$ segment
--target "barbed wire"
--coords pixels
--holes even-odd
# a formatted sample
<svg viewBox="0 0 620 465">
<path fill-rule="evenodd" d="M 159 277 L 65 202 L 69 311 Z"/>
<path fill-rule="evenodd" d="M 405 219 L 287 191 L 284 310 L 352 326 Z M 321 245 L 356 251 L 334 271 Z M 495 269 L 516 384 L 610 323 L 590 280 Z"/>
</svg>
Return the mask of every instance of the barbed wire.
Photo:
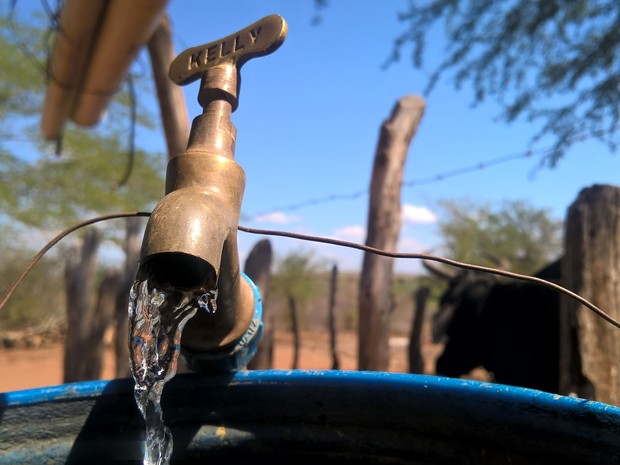
<svg viewBox="0 0 620 465">
<path fill-rule="evenodd" d="M 402 182 L 402 188 L 406 188 L 443 181 L 449 178 L 471 173 L 475 171 L 480 171 L 501 164 L 525 158 L 531 157 L 535 154 L 541 154 L 550 153 L 553 149 L 548 147 L 539 149 L 529 150 L 516 154 L 502 156 L 463 167 L 422 178 Z M 250 216 L 254 219 L 275 212 L 285 212 L 298 210 L 305 207 L 345 200 L 355 200 L 369 194 L 369 189 L 362 189 L 360 190 L 346 194 L 331 194 L 323 197 L 319 197 L 262 211 L 256 214 Z"/>
<path fill-rule="evenodd" d="M 546 147 L 534 148 L 511 154 L 500 156 L 486 160 L 477 162 L 463 167 L 449 170 L 433 175 L 421 178 L 403 181 L 402 188 L 407 188 L 444 181 L 446 179 L 471 173 L 471 172 L 480 171 L 499 165 L 510 162 L 531 157 L 548 155 L 554 152 L 555 146 L 551 145 Z M 332 194 L 325 196 L 310 199 L 261 211 L 254 215 L 249 215 L 253 220 L 271 213 L 294 211 L 305 207 L 345 200 L 355 200 L 369 194 L 369 189 L 367 188 L 345 194 Z M 577 142 L 599 137 L 602 134 L 606 134 L 608 130 L 600 130 L 575 135 L 570 141 Z"/>
<path fill-rule="evenodd" d="M 548 155 L 554 152 L 555 146 L 527 150 L 514 154 L 506 155 L 475 163 L 471 165 L 447 171 L 426 177 L 402 182 L 402 188 L 408 188 L 443 181 L 450 178 L 478 171 L 509 162 L 538 155 Z M 264 210 L 253 215 L 249 215 L 251 219 L 256 219 L 269 213 L 293 211 L 310 206 L 345 200 L 354 200 L 369 194 L 369 189 L 365 188 L 351 193 L 339 194 L 333 194 Z M 130 119 L 128 160 L 125 172 L 117 186 L 125 184 L 132 170 L 135 149 L 136 117 L 136 97 L 131 74 L 127 78 L 130 97 Z M 56 31 L 61 33 L 58 15 L 62 1 L 58 0 L 58 4 L 54 10 L 46 0 L 41 0 L 42 7 L 49 20 L 48 32 Z M 571 143 L 597 137 L 610 131 L 607 130 L 599 130 L 575 135 L 569 139 Z M 18 47 L 34 64 L 41 65 L 24 43 L 18 42 Z M 16 14 L 16 8 L 17 0 L 12 0 L 10 6 L 10 25 L 15 30 L 14 18 Z M 62 136 L 57 142 L 57 155 L 62 151 Z M 47 68 L 44 72 L 48 80 L 53 78 Z M 48 61 L 51 50 L 48 49 Z"/>
</svg>

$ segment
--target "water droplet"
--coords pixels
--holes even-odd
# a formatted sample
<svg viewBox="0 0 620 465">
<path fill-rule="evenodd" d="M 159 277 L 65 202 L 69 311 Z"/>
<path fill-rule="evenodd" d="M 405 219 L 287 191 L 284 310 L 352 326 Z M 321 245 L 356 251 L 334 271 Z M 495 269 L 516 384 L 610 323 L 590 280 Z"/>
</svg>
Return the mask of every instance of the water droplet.
<svg viewBox="0 0 620 465">
<path fill-rule="evenodd" d="M 205 310 L 209 313 L 214 314 L 217 310 L 217 302 L 218 290 L 211 290 L 201 296 L 198 300 L 198 305 L 201 309 Z"/>
<path fill-rule="evenodd" d="M 166 294 L 162 292 L 156 293 L 158 292 L 154 292 L 150 300 L 150 304 L 156 306 L 160 306 L 164 303 L 166 298 Z"/>
</svg>

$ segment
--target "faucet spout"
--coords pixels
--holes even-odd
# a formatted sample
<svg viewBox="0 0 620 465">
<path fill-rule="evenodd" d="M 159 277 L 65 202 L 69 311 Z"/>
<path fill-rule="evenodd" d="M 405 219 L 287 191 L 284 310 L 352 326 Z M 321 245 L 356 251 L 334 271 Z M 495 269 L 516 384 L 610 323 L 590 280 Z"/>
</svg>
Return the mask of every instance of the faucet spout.
<svg viewBox="0 0 620 465">
<path fill-rule="evenodd" d="M 247 348 L 260 338 L 262 323 L 256 321 L 261 298 L 250 280 L 240 272 L 237 242 L 237 230 L 245 183 L 245 173 L 234 157 L 236 130 L 230 119 L 238 104 L 240 67 L 250 59 L 271 53 L 281 45 L 286 36 L 287 24 L 280 16 L 271 15 L 226 38 L 186 50 L 173 61 L 170 68 L 170 78 L 179 85 L 202 79 L 198 100 L 204 112 L 193 120 L 187 150 L 169 161 L 166 176 L 166 194 L 153 211 L 145 230 L 137 278 L 141 280 L 148 280 L 161 288 L 188 291 L 195 295 L 217 295 L 217 309 L 197 312 L 185 325 L 181 342 L 181 350 L 191 367 L 198 371 L 210 370 L 221 354 L 235 354 L 233 363 L 223 367 L 235 370 L 252 350 Z"/>
<path fill-rule="evenodd" d="M 167 183 L 169 191 L 152 212 L 143 240 L 139 277 L 149 279 L 160 286 L 203 293 L 217 292 L 217 310 L 212 313 L 200 312 L 186 324 L 183 336 L 183 347 L 191 350 L 202 351 L 220 350 L 240 339 L 252 321 L 254 300 L 251 288 L 240 272 L 237 242 L 237 228 L 245 180 L 245 173 L 235 161 L 218 154 L 189 151 L 172 159 L 168 166 Z"/>
</svg>

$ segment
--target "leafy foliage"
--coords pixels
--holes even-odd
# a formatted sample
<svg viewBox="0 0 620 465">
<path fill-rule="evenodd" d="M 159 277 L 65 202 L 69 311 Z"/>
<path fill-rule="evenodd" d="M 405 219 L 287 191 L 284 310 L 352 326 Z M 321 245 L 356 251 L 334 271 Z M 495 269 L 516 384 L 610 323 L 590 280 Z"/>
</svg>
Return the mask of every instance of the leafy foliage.
<svg viewBox="0 0 620 465">
<path fill-rule="evenodd" d="M 324 271 L 322 264 L 318 261 L 311 252 L 293 251 L 288 254 L 278 261 L 276 274 L 272 277 L 272 285 L 276 291 L 288 297 L 294 298 L 300 302 L 307 300 L 316 292 L 315 280 L 319 271 Z"/>
<path fill-rule="evenodd" d="M 305 303 L 316 303 L 318 296 L 325 297 L 320 293 L 324 292 L 324 284 L 329 282 L 329 278 L 322 265 L 315 257 L 312 252 L 298 250 L 289 253 L 276 262 L 276 271 L 270 280 L 270 307 L 272 312 L 277 305 L 277 301 L 281 302 L 288 308 L 287 317 L 294 329 L 306 324 L 298 319 L 305 320 L 304 316 L 316 317 L 316 309 L 308 316 L 304 310 Z M 294 305 L 290 306 L 292 301 Z"/>
<path fill-rule="evenodd" d="M 442 23 L 447 39 L 445 56 L 432 73 L 426 92 L 430 93 L 441 76 L 451 71 L 457 88 L 470 83 L 475 93 L 474 105 L 490 96 L 496 97 L 503 109 L 500 118 L 508 122 L 524 117 L 527 121 L 542 120 L 542 126 L 531 142 L 549 134 L 555 140 L 553 149 L 544 162 L 553 167 L 573 144 L 585 138 L 596 138 L 607 143 L 615 151 L 620 112 L 620 3 L 614 0 L 533 1 L 519 0 L 431 0 L 426 1 L 410 1 L 408 9 L 399 15 L 406 29 L 396 37 L 390 62 L 398 61 L 404 48 L 411 44 L 414 67 L 421 68 L 427 58 L 426 49 L 437 23 Z"/>
<path fill-rule="evenodd" d="M 5 233 L 0 245 L 4 259 L 0 267 L 2 295 L 34 254 L 33 250 L 49 237 L 51 230 L 58 232 L 71 224 L 100 214 L 131 210 L 150 210 L 164 192 L 164 164 L 167 157 L 162 153 L 151 153 L 137 148 L 132 161 L 128 152 L 128 139 L 132 98 L 127 91 L 117 93 L 108 109 L 108 116 L 96 128 L 87 129 L 68 123 L 62 139 L 62 152 L 56 155 L 56 144 L 43 140 L 39 127 L 48 78 L 46 67 L 51 40 L 55 32 L 38 18 L 19 20 L 11 13 L 0 17 L 0 144 L 0 225 Z M 2 312 L 2 325 L 20 326 L 38 323 L 47 315 L 63 308 L 62 268 L 58 262 L 64 260 L 61 254 L 48 261 L 48 257 L 62 249 L 61 243 L 32 269 Z M 121 241 L 124 234 L 123 221 L 106 223 L 106 239 Z M 138 104 L 136 124 L 147 131 L 154 127 L 151 116 Z M 124 185 L 119 185 L 131 163 L 131 175 Z M 135 83 L 141 88 L 151 83 L 146 76 Z"/>
<path fill-rule="evenodd" d="M 494 209 L 488 205 L 477 205 L 470 202 L 446 202 L 442 203 L 446 214 L 439 226 L 447 254 L 456 260 L 490 266 L 502 265 L 513 271 L 523 273 L 531 273 L 558 257 L 562 249 L 561 238 L 562 222 L 552 220 L 546 210 L 533 208 L 521 201 L 506 201 L 498 208 Z"/>
<path fill-rule="evenodd" d="M 5 218 L 36 228 L 59 228 L 97 214 L 118 211 L 150 209 L 163 193 L 165 155 L 149 153 L 138 149 L 131 160 L 127 146 L 131 98 L 127 92 L 119 92 L 109 108 L 107 118 L 94 129 L 84 129 L 68 123 L 62 141 L 61 155 L 54 154 L 55 145 L 42 140 L 38 127 L 46 88 L 46 63 L 48 51 L 49 33 L 35 20 L 22 23 L 11 15 L 0 18 L 0 66 L 5 72 L 0 79 L 0 193 L 0 210 Z M 151 119 L 143 108 L 138 108 L 137 124 L 146 129 L 154 127 Z M 130 164 L 132 173 L 126 185 L 118 186 Z"/>
<path fill-rule="evenodd" d="M 0 209 L 25 224 L 42 228 L 58 227 L 99 213 L 152 208 L 153 204 L 163 193 L 162 165 L 163 157 L 150 157 L 143 151 L 137 150 L 133 166 L 133 173 L 126 185 L 119 187 L 118 183 L 122 176 L 127 162 L 127 154 L 114 136 L 101 137 L 72 130 L 65 135 L 66 150 L 61 158 L 46 153 L 33 163 L 15 158 L 10 166 L 4 165 L 2 174 L 11 181 L 0 192 Z"/>
<path fill-rule="evenodd" d="M 31 326 L 37 327 L 45 324 L 49 319 L 62 317 L 64 306 L 64 288 L 62 284 L 62 268 L 58 266 L 56 259 L 45 258 L 37 264 L 18 288 L 0 314 L 0 329 L 18 329 Z M 30 251 L 18 250 L 14 249 L 4 249 L 2 265 L 0 269 L 0 296 L 6 292 L 9 286 L 20 273 L 32 255 Z"/>
<path fill-rule="evenodd" d="M 14 113 L 29 116 L 39 114 L 42 104 L 42 92 L 44 81 L 44 51 L 40 46 L 34 47 L 25 54 L 24 37 L 42 37 L 40 30 L 24 24 L 16 25 L 6 17 L 0 17 L 0 61 L 3 71 L 0 81 L 0 119 L 3 123 L 0 134 L 3 138 L 10 134 L 9 129 L 14 129 L 14 125 L 7 125 L 11 120 Z"/>
</svg>

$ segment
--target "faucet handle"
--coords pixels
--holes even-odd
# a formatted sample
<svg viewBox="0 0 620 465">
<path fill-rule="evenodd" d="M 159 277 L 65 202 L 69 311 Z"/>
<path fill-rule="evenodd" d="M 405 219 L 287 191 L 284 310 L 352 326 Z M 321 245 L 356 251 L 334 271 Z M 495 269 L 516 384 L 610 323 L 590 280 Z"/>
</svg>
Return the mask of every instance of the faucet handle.
<svg viewBox="0 0 620 465">
<path fill-rule="evenodd" d="M 266 17 L 239 31 L 219 40 L 185 50 L 174 59 L 170 67 L 169 76 L 172 81 L 179 85 L 186 85 L 201 78 L 209 70 L 220 65 L 232 65 L 238 71 L 244 63 L 253 58 L 267 55 L 277 50 L 286 38 L 288 27 L 286 22 L 281 16 L 273 14 Z"/>
</svg>

